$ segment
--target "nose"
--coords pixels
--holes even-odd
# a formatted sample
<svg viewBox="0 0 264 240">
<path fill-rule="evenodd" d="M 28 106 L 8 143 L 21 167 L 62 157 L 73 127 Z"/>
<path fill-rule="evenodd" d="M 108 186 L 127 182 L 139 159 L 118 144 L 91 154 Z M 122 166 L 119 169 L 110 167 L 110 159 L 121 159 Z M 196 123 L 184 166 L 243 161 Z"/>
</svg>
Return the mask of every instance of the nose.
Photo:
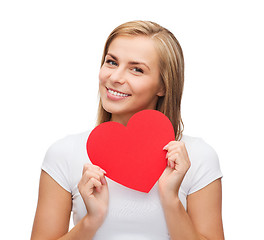
<svg viewBox="0 0 264 240">
<path fill-rule="evenodd" d="M 112 83 L 116 83 L 123 84 L 125 83 L 125 69 L 124 69 L 120 67 L 113 69 L 109 78 L 110 81 L 112 81 Z"/>
</svg>

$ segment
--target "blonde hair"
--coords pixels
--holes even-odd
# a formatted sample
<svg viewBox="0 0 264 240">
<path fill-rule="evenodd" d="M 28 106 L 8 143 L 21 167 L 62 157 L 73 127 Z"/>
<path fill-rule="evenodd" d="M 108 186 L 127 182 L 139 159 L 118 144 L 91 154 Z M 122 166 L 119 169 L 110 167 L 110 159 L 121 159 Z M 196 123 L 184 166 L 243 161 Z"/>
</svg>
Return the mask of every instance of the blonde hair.
<svg viewBox="0 0 264 240">
<path fill-rule="evenodd" d="M 160 78 L 164 86 L 165 95 L 159 98 L 155 109 L 166 115 L 170 120 L 173 126 L 175 133 L 175 140 L 180 140 L 181 139 L 184 126 L 181 116 L 181 102 L 184 84 L 184 59 L 181 47 L 178 41 L 170 31 L 154 22 L 148 21 L 132 21 L 123 24 L 114 29 L 109 36 L 105 44 L 104 50 L 101 62 L 101 67 L 104 63 L 106 54 L 111 43 L 117 36 L 147 36 L 153 39 L 157 51 L 159 56 Z M 111 113 L 105 111 L 102 105 L 101 98 L 100 100 L 98 110 L 97 123 L 98 125 L 111 119 Z"/>
</svg>

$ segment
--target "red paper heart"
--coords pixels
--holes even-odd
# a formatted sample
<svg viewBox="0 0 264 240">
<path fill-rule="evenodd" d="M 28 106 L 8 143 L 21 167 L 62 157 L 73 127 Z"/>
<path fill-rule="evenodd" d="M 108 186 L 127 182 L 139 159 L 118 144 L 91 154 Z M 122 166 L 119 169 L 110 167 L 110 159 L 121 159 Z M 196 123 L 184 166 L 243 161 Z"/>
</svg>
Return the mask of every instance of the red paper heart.
<svg viewBox="0 0 264 240">
<path fill-rule="evenodd" d="M 149 192 L 150 190 L 157 181 L 163 172 L 167 164 L 166 155 L 166 151 L 162 148 L 171 141 L 175 139 L 174 130 L 170 121 L 165 115 L 158 111 L 154 110 L 143 110 L 133 115 L 130 119 L 126 127 L 119 123 L 115 122 L 105 122 L 96 127 L 90 134 L 87 141 L 87 152 L 90 159 L 93 164 L 99 166 L 107 172 L 107 177 L 118 183 L 130 188 L 143 192 Z"/>
</svg>

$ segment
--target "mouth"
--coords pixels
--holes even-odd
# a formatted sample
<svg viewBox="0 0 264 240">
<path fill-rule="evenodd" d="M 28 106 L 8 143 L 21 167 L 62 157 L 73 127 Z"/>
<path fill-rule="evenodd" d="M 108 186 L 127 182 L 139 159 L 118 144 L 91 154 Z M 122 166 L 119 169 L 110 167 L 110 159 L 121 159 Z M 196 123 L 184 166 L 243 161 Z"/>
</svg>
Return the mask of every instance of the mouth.
<svg viewBox="0 0 264 240">
<path fill-rule="evenodd" d="M 112 89 L 106 87 L 107 90 L 109 94 L 110 94 L 114 96 L 122 97 L 126 97 L 131 96 L 131 94 L 127 94 L 116 90 Z"/>
</svg>

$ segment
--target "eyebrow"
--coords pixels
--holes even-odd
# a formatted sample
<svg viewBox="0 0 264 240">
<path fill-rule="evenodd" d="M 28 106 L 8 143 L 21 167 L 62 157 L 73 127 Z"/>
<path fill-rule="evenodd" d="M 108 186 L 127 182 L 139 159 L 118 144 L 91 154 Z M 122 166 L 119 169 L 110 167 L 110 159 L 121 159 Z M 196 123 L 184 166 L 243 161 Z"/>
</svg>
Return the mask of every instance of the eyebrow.
<svg viewBox="0 0 264 240">
<path fill-rule="evenodd" d="M 149 66 L 145 63 L 143 62 L 134 61 L 130 61 L 129 64 L 134 65 L 140 65 L 140 64 L 144 65 L 150 70 Z M 108 55 L 112 57 L 113 59 L 117 61 L 119 59 L 117 57 L 110 53 L 105 54 Z"/>
</svg>

